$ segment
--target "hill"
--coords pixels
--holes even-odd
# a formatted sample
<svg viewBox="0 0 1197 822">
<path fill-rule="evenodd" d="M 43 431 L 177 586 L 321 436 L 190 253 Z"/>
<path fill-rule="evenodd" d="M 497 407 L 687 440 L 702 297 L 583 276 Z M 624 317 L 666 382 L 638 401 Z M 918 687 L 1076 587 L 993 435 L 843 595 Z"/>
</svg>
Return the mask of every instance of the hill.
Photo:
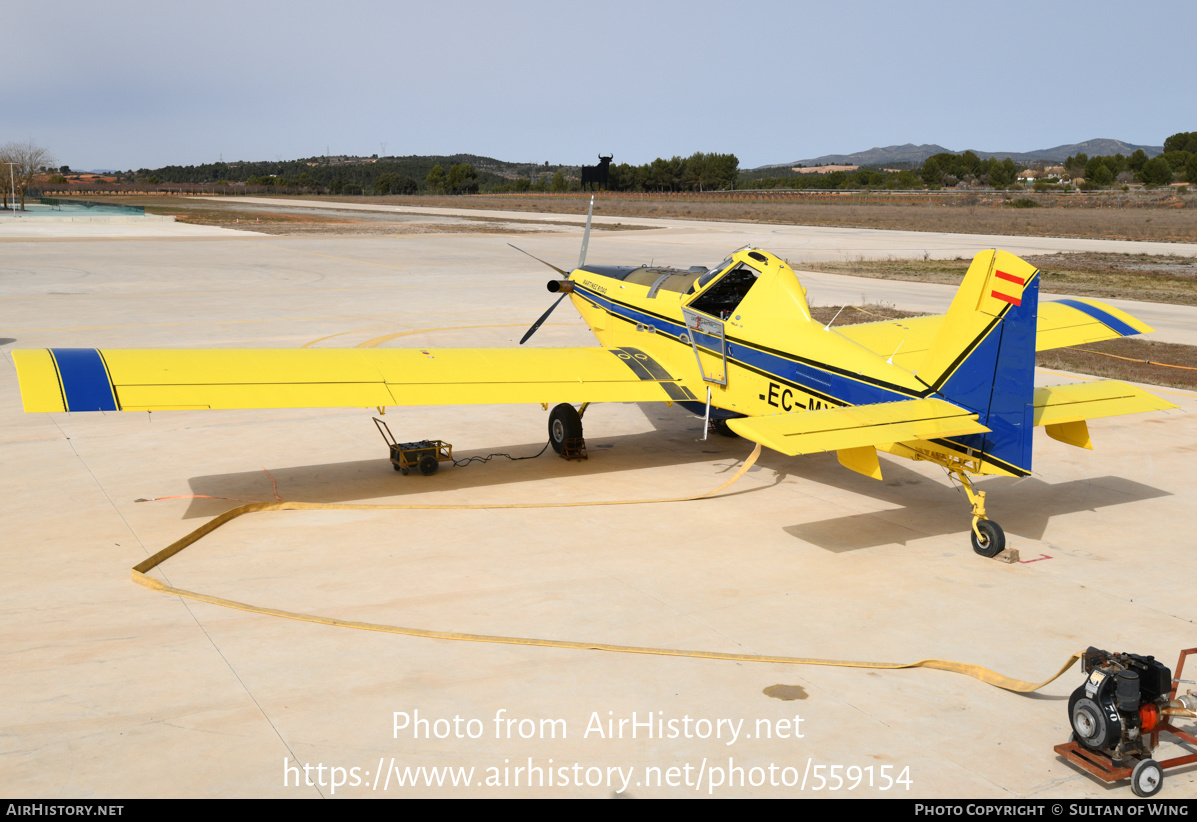
<svg viewBox="0 0 1197 822">
<path fill-rule="evenodd" d="M 914 145 L 908 144 L 878 147 L 852 154 L 836 154 L 759 167 L 763 169 L 798 166 L 839 165 L 885 165 L 901 163 L 921 164 L 930 156 L 941 153 L 963 154 L 965 150 L 951 150 L 935 144 Z M 1024 152 L 1011 152 L 972 150 L 979 158 L 986 159 L 992 157 L 1000 159 L 1010 158 L 1018 163 L 1032 163 L 1039 162 L 1062 163 L 1067 157 L 1082 153 L 1092 156 L 1110 156 L 1120 153 L 1127 157 L 1140 148 L 1151 158 L 1163 154 L 1163 147 L 1131 144 L 1113 139 L 1099 138 L 1083 142 Z"/>
</svg>

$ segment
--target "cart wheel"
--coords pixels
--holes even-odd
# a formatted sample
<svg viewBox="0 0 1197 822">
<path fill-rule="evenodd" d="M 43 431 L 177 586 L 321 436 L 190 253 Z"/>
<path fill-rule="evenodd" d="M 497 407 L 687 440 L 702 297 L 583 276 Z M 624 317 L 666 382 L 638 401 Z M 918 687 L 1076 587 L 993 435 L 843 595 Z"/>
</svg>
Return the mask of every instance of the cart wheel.
<svg viewBox="0 0 1197 822">
<path fill-rule="evenodd" d="M 418 464 L 418 468 L 423 475 L 428 476 L 436 473 L 439 467 L 439 462 L 434 456 L 426 454 L 419 459 Z"/>
<path fill-rule="evenodd" d="M 989 558 L 996 557 L 1005 547 L 1005 536 L 1003 530 L 995 521 L 980 518 L 977 522 L 977 528 L 985 539 L 983 542 L 978 540 L 977 535 L 970 527 L 970 533 L 973 549 L 979 555 Z"/>
<path fill-rule="evenodd" d="M 570 439 L 581 438 L 583 434 L 581 419 L 576 409 L 571 405 L 562 403 L 556 406 L 551 411 L 548 425 L 550 441 L 555 452 L 562 453 L 565 441 Z"/>
<path fill-rule="evenodd" d="M 397 472 L 402 470 L 400 465 L 393 463 L 392 464 L 393 469 Z"/>
<path fill-rule="evenodd" d="M 408 468 L 404 467 L 401 467 L 397 470 L 400 470 L 404 476 L 408 476 L 409 472 Z"/>
<path fill-rule="evenodd" d="M 1155 795 L 1162 789 L 1163 779 L 1162 767 L 1155 761 L 1151 759 L 1143 759 L 1133 769 L 1131 777 L 1131 786 L 1134 793 L 1140 797 L 1150 797 Z"/>
</svg>

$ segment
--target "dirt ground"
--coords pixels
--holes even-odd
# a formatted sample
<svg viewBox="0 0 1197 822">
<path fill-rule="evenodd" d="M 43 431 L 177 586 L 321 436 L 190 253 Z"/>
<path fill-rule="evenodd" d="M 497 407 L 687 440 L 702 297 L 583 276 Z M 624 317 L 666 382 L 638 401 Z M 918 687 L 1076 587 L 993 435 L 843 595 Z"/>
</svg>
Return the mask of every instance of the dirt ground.
<svg viewBox="0 0 1197 822">
<path fill-rule="evenodd" d="M 1162 343 L 1131 337 L 1089 344 L 1085 346 L 1056 349 L 1040 352 L 1036 356 L 1036 367 L 1086 374 L 1104 378 L 1197 390 L 1197 346 Z M 811 314 L 817 322 L 840 326 L 917 316 L 915 312 L 902 311 L 881 303 L 861 306 L 832 306 L 812 307 Z"/>
<path fill-rule="evenodd" d="M 1069 294 L 1104 299 L 1125 299 L 1185 305 L 1197 305 L 1197 259 L 1172 255 L 1120 254 L 1080 252 L 1025 257 L 1026 261 L 1041 269 L 1043 293 Z M 857 276 L 959 285 L 971 261 L 961 258 L 954 260 L 903 260 L 895 259 L 813 263 L 805 266 L 813 270 Z"/>
<path fill-rule="evenodd" d="M 936 193 L 842 192 L 784 195 L 767 191 L 738 191 L 706 194 L 597 194 L 600 212 L 607 215 L 696 219 L 905 230 L 1190 242 L 1197 241 L 1197 193 L 1161 192 L 1104 192 L 1100 194 L 1040 194 L 1032 192 L 940 192 Z M 304 197 L 334 204 L 338 202 L 502 210 L 586 215 L 590 195 L 570 194 L 433 196 L 407 195 L 348 197 Z M 205 224 L 225 225 L 223 211 L 211 201 L 176 195 L 112 196 L 122 203 L 145 204 L 151 213 L 174 213 L 189 221 L 215 220 Z M 273 233 L 288 225 L 293 234 L 311 231 L 304 220 L 269 219 L 260 208 L 255 216 Z M 326 233 L 357 233 L 344 222 L 325 220 Z M 1035 202 L 1035 208 L 1011 208 L 1015 199 Z M 105 199 L 104 195 L 89 195 L 87 199 Z M 231 206 L 238 198 L 228 197 Z"/>
<path fill-rule="evenodd" d="M 359 235 L 370 236 L 462 233 L 471 234 L 500 232 L 508 234 L 526 234 L 584 226 L 585 220 L 563 223 L 534 219 L 493 219 L 475 216 L 446 217 L 435 213 L 425 214 L 350 211 L 336 208 L 337 201 L 330 201 L 327 209 L 279 206 L 275 207 L 239 202 L 236 197 L 221 201 L 186 197 L 141 196 L 119 198 L 122 204 L 145 206 L 147 214 L 172 216 L 179 222 L 228 228 L 239 228 L 272 235 Z M 625 225 L 595 225 L 595 230 L 636 230 L 642 226 Z M 372 200 L 393 200 L 397 198 L 368 198 Z M 460 197 L 454 202 L 460 206 Z"/>
<path fill-rule="evenodd" d="M 904 197 L 883 192 L 849 192 L 807 195 L 779 201 L 771 191 L 704 195 L 598 195 L 597 209 L 605 215 L 656 217 L 964 233 L 1001 234 L 1190 242 L 1197 241 L 1197 194 L 1164 192 L 1092 197 L 1088 195 L 1041 195 L 1025 192 L 958 193 Z M 388 202 L 400 204 L 586 214 L 590 195 L 477 195 L 465 197 L 424 197 L 350 198 L 355 202 Z M 1011 208 L 1012 197 L 1032 199 L 1039 208 Z"/>
</svg>

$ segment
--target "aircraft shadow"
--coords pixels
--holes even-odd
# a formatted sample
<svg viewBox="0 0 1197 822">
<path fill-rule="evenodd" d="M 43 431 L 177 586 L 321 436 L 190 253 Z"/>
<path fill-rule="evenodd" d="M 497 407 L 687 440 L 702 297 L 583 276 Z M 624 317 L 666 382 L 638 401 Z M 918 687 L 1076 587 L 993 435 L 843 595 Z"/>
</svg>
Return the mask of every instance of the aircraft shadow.
<svg viewBox="0 0 1197 822">
<path fill-rule="evenodd" d="M 962 490 L 947 481 L 926 477 L 892 460 L 883 462 L 884 481 L 880 483 L 843 470 L 832 455 L 827 455 L 820 465 L 802 473 L 807 479 L 898 506 L 882 511 L 834 517 L 785 527 L 786 533 L 834 553 L 895 544 L 904 545 L 913 540 L 934 536 L 957 535 L 968 530 L 971 520 L 971 508 Z M 1051 517 L 1172 495 L 1169 492 L 1117 476 L 1094 477 L 1052 484 L 1032 476 L 1025 478 L 987 477 L 975 481 L 975 487 L 987 492 L 986 511 L 1008 534 L 1034 540 L 1042 540 Z"/>
<path fill-rule="evenodd" d="M 595 435 L 587 435 L 588 460 L 564 461 L 549 447 L 538 458 L 513 460 L 498 455 L 485 462 L 459 466 L 442 463 L 437 473 L 426 477 L 413 468 L 406 476 L 394 470 L 380 442 L 377 459 L 284 467 L 269 467 L 270 476 L 261 470 L 190 477 L 191 494 L 212 499 L 192 499 L 182 518 L 212 517 L 243 501 L 269 501 L 274 499 L 271 477 L 277 484 L 279 497 L 288 501 L 319 502 L 359 502 L 433 492 L 446 495 L 446 502 L 470 503 L 460 492 L 487 487 L 683 464 L 727 460 L 730 471 L 752 451 L 751 442 L 712 434 L 707 441 L 701 441 L 701 422 L 670 408 L 661 413 L 645 404 L 642 408 L 655 430 L 629 435 L 601 436 L 601 422 L 594 425 Z M 534 457 L 546 444 L 542 442 L 509 444 L 452 453 L 456 461 L 502 453 L 517 457 Z M 682 491 L 664 488 L 659 493 L 663 498 Z M 618 486 L 609 495 L 618 499 Z"/>
<path fill-rule="evenodd" d="M 512 461 L 500 456 L 461 467 L 444 465 L 430 478 L 413 471 L 407 477 L 393 470 L 380 443 L 377 459 L 271 468 L 269 477 L 260 470 L 192 477 L 189 481 L 193 494 L 212 499 L 192 499 L 182 518 L 210 518 L 243 501 L 268 501 L 274 499 L 271 478 L 277 483 L 279 496 L 288 501 L 321 502 L 357 502 L 438 493 L 448 501 L 468 503 L 470 490 L 518 483 L 714 461 L 728 461 L 728 473 L 751 452 L 751 442 L 714 435 L 701 441 L 701 422 L 684 413 L 656 404 L 639 404 L 654 430 L 629 435 L 601 436 L 601 423 L 596 423 L 587 441 L 589 460 L 563 461 L 549 447 L 537 458 Z M 756 466 L 772 475 L 772 482 L 729 489 L 728 495 L 762 491 L 793 475 L 827 488 L 829 498 L 841 491 L 864 496 L 895 506 L 883 511 L 839 516 L 783 527 L 786 533 L 831 552 L 843 552 L 965 532 L 970 523 L 970 507 L 962 491 L 944 478 L 929 477 L 906 466 L 902 460 L 882 459 L 883 481 L 877 482 L 843 468 L 832 453 L 790 458 L 765 448 Z M 977 488 L 988 492 L 987 511 L 1010 534 L 1039 541 L 1053 516 L 1166 496 L 1171 493 L 1119 477 L 1106 476 L 1052 484 L 1037 478 L 986 477 L 976 481 Z M 545 443 L 518 443 L 453 453 L 456 461 L 504 452 L 515 457 L 535 456 Z M 837 502 L 811 499 L 813 507 L 836 507 Z M 676 489 L 662 488 L 661 497 L 681 492 Z"/>
</svg>

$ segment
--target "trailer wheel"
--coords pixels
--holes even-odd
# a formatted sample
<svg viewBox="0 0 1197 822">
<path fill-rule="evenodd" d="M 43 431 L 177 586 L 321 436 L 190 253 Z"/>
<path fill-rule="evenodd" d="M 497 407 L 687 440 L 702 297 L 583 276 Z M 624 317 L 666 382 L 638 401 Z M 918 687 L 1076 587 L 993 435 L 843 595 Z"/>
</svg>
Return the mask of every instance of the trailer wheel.
<svg viewBox="0 0 1197 822">
<path fill-rule="evenodd" d="M 426 454 L 419 459 L 418 464 L 418 468 L 423 475 L 428 476 L 436 473 L 439 467 L 439 462 L 434 456 Z"/>
<path fill-rule="evenodd" d="M 1163 772 L 1161 766 L 1155 761 L 1151 759 L 1143 759 L 1134 767 L 1131 777 L 1131 786 L 1133 791 L 1137 796 L 1147 798 L 1155 795 L 1162 789 L 1163 781 Z"/>
</svg>

